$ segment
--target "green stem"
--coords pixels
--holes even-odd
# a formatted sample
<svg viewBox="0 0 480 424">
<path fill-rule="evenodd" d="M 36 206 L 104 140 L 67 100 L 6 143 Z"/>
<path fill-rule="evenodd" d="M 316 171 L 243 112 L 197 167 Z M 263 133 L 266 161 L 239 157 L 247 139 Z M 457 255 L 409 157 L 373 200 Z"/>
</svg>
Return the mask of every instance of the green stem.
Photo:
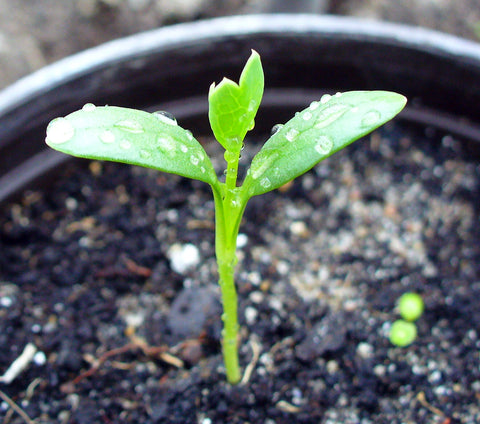
<svg viewBox="0 0 480 424">
<path fill-rule="evenodd" d="M 245 206 L 240 200 L 236 186 L 239 152 L 237 154 L 229 152 L 225 154 L 227 161 L 227 172 L 226 181 L 221 192 L 213 190 L 215 203 L 216 221 L 216 230 L 215 245 L 219 276 L 219 284 L 221 289 L 223 309 L 222 319 L 224 327 L 222 333 L 222 345 L 223 357 L 228 381 L 232 384 L 239 383 L 241 376 L 238 358 L 238 336 L 237 295 L 234 278 L 235 267 L 237 263 L 236 250 L 236 243 L 241 219 Z"/>
</svg>

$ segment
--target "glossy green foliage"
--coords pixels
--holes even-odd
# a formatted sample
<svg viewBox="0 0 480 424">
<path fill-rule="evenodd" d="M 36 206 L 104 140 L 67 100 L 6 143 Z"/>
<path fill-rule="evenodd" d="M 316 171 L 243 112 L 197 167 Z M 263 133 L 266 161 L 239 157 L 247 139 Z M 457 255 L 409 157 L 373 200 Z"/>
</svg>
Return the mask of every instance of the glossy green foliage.
<svg viewBox="0 0 480 424">
<path fill-rule="evenodd" d="M 149 113 L 132 109 L 110 106 L 97 107 L 92 104 L 86 104 L 83 108 L 64 117 L 53 120 L 47 128 L 46 143 L 52 148 L 74 156 L 93 159 L 108 160 L 143 166 L 203 181 L 213 185 L 219 184 L 211 162 L 203 148 L 190 132 L 178 126 L 174 118 L 163 112 Z"/>
<path fill-rule="evenodd" d="M 260 58 L 257 52 L 253 51 L 243 70 L 238 84 L 228 78 L 224 78 L 217 86 L 213 83 L 210 88 L 209 93 L 209 118 L 211 127 L 218 142 L 228 151 L 235 152 L 239 152 L 246 133 L 254 127 L 254 119 L 263 96 L 264 84 L 264 76 Z"/>
<path fill-rule="evenodd" d="M 297 114 L 270 137 L 258 154 L 254 158 L 244 183 L 244 188 L 247 197 L 262 194 L 279 187 L 306 172 L 319 162 L 382 125 L 401 111 L 405 105 L 407 99 L 396 93 L 381 91 L 351 91 L 353 92 L 338 93 L 334 96 L 326 95 L 319 101 L 312 102 L 309 107 Z"/>
</svg>

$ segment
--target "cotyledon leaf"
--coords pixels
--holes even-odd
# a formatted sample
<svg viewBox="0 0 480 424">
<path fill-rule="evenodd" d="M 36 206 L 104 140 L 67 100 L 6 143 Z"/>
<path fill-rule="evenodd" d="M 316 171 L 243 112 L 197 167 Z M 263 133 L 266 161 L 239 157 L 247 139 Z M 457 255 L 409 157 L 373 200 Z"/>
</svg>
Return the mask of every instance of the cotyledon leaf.
<svg viewBox="0 0 480 424">
<path fill-rule="evenodd" d="M 163 112 L 150 113 L 133 109 L 111 106 L 96 107 L 92 104 L 86 104 L 83 108 L 64 117 L 54 119 L 48 124 L 46 142 L 53 149 L 78 157 L 119 162 L 143 166 L 203 181 L 212 185 L 219 184 L 211 162 L 203 148 L 190 132 L 178 126 L 174 118 Z"/>
<path fill-rule="evenodd" d="M 391 119 L 401 111 L 406 103 L 406 98 L 400 94 L 384 91 L 352 91 L 333 95 L 324 95 L 320 101 L 312 102 L 309 107 L 298 113 L 290 120 L 278 129 L 267 141 L 253 159 L 242 187 L 242 197 L 247 198 L 267 192 L 277 188 L 306 172 L 319 162 L 356 140 L 364 136 Z"/>
<path fill-rule="evenodd" d="M 264 85 L 264 76 L 259 54 L 252 50 L 251 55 L 246 64 L 243 70 L 238 84 L 228 78 L 224 78 L 217 86 L 213 83 L 210 88 L 209 93 L 209 118 L 211 127 L 218 142 L 227 150 L 236 152 L 240 151 L 243 140 L 247 132 L 253 128 L 254 124 L 254 119 L 260 104 L 263 95 Z"/>
</svg>

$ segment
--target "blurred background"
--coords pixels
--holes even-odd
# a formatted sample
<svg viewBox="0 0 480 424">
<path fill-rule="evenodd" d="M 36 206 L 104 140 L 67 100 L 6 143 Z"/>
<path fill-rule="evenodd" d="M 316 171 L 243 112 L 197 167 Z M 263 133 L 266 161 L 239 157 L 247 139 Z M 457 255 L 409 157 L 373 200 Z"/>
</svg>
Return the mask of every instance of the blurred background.
<svg viewBox="0 0 480 424">
<path fill-rule="evenodd" d="M 239 14 L 271 12 L 293 12 L 345 15 L 425 26 L 480 42 L 480 0 L 270 0 L 14 0 L 0 0 L 0 89 L 39 68 L 58 59 L 115 38 L 166 25 L 206 18 Z"/>
</svg>

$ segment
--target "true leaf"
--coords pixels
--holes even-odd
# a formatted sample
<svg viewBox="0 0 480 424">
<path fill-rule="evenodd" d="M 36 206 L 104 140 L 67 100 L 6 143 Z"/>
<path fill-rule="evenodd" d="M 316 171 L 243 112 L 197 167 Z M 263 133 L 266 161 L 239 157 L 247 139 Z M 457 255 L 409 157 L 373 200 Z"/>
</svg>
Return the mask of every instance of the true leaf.
<svg viewBox="0 0 480 424">
<path fill-rule="evenodd" d="M 276 189 L 307 171 L 319 162 L 382 125 L 401 111 L 405 105 L 406 99 L 400 94 L 383 91 L 353 91 L 333 96 L 325 95 L 320 101 L 311 103 L 309 107 L 298 113 L 269 138 L 257 155 L 253 159 L 242 188 L 242 197 L 247 198 Z"/>
<path fill-rule="evenodd" d="M 260 58 L 257 52 L 253 51 L 245 66 L 240 77 L 239 84 L 229 79 L 225 78 L 216 86 L 214 82 L 209 89 L 209 120 L 214 134 L 217 140 L 226 150 L 236 152 L 240 150 L 243 140 L 247 132 L 253 128 L 254 124 L 254 119 L 261 101 L 263 95 L 264 85 L 264 76 Z"/>
<path fill-rule="evenodd" d="M 211 162 L 200 143 L 186 130 L 177 125 L 176 121 L 161 113 L 149 113 L 137 110 L 111 106 L 97 107 L 87 103 L 83 108 L 70 114 L 63 118 L 57 118 L 50 123 L 47 129 L 46 143 L 54 149 L 74 156 L 102 160 L 107 160 L 143 166 L 203 181 L 213 185 L 219 184 Z"/>
</svg>

